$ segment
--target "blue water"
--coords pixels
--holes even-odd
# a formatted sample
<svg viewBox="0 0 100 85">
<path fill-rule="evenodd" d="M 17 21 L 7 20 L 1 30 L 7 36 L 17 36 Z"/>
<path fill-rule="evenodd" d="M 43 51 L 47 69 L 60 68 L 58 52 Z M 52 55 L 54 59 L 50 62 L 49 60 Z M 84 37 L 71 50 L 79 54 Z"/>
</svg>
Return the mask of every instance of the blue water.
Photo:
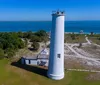
<svg viewBox="0 0 100 85">
<path fill-rule="evenodd" d="M 10 32 L 11 30 L 11 32 L 26 31 L 34 31 L 43 30 L 50 31 L 52 26 L 52 22 L 50 21 L 10 21 L 2 22 L 1 20 L 0 25 L 0 32 Z M 66 21 L 65 24 L 65 32 L 80 32 L 78 31 L 83 30 L 85 32 L 91 32 L 100 33 L 100 21 Z"/>
</svg>

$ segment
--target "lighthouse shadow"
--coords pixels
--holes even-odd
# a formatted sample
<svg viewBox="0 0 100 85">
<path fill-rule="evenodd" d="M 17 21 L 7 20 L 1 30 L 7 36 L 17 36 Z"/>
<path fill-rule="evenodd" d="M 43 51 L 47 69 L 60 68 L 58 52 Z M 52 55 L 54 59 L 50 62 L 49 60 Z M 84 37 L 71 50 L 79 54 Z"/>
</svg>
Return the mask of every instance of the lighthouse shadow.
<svg viewBox="0 0 100 85">
<path fill-rule="evenodd" d="M 39 75 L 46 77 L 47 77 L 47 68 L 46 67 L 42 67 L 29 65 L 21 64 L 21 61 L 20 63 L 21 60 L 18 61 L 16 62 L 12 62 L 11 65 L 14 66 L 15 66 L 22 69 L 26 70 L 30 72 L 32 72 Z"/>
</svg>

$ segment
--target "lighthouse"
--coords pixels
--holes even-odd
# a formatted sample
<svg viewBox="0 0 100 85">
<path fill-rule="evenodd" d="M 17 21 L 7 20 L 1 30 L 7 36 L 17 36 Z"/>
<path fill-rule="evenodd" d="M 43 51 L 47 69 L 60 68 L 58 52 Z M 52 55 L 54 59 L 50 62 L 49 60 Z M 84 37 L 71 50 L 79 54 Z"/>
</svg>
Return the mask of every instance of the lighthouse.
<svg viewBox="0 0 100 85">
<path fill-rule="evenodd" d="M 56 80 L 59 80 L 64 78 L 64 21 L 65 13 L 62 11 L 55 11 L 57 12 L 53 12 L 52 15 L 52 23 L 51 36 L 50 51 L 49 61 L 48 70 L 47 74 L 49 78 Z"/>
</svg>

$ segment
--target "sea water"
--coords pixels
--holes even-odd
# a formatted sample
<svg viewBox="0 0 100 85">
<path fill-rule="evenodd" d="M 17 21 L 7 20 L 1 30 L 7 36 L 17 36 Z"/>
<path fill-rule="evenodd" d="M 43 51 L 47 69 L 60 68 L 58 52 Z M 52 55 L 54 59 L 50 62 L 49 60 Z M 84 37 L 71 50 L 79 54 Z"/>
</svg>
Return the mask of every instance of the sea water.
<svg viewBox="0 0 100 85">
<path fill-rule="evenodd" d="M 40 30 L 44 30 L 49 32 L 51 30 L 52 26 L 52 22 L 50 21 L 0 21 L 0 32 L 13 32 L 24 31 L 22 32 L 27 31 L 34 31 L 32 32 Z M 100 21 L 65 21 L 65 32 L 80 32 L 80 30 L 82 30 L 86 33 L 92 32 L 96 33 L 100 33 Z"/>
</svg>

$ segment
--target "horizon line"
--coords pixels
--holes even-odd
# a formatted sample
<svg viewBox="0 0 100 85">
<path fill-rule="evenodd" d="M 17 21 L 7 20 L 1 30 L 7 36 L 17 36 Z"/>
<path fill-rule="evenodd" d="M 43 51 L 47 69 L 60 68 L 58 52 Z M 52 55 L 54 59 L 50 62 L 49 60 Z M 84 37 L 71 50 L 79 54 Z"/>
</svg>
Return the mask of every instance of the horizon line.
<svg viewBox="0 0 100 85">
<path fill-rule="evenodd" d="M 53 21 L 51 20 L 0 20 L 0 22 L 15 22 L 13 21 L 18 22 L 16 21 L 21 22 L 19 21 L 25 22 L 30 21 L 28 22 L 39 21 Z M 100 20 L 64 20 L 67 21 L 100 21 Z"/>
</svg>

